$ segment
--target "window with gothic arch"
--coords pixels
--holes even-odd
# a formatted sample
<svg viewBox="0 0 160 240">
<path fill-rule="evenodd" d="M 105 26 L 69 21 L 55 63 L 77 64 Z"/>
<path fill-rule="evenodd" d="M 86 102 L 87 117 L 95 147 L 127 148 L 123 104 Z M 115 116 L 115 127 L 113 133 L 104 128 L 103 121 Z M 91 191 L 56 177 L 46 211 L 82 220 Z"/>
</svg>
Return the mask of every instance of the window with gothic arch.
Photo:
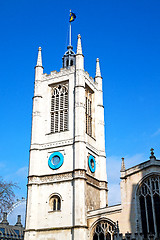
<svg viewBox="0 0 160 240">
<path fill-rule="evenodd" d="M 138 190 L 139 209 L 140 211 L 141 221 L 142 227 L 142 231 L 145 237 L 146 237 L 148 233 L 153 233 L 156 237 L 160 237 L 160 176 L 156 175 L 152 175 L 143 181 Z"/>
<path fill-rule="evenodd" d="M 50 199 L 49 203 L 50 201 L 50 207 L 52 211 L 60 211 L 61 209 L 61 198 L 57 195 L 53 195 Z"/>
<path fill-rule="evenodd" d="M 107 221 L 101 221 L 94 227 L 93 232 L 93 240 L 113 240 L 114 238 L 114 225 Z"/>
<path fill-rule="evenodd" d="M 86 123 L 86 133 L 90 136 L 94 135 L 93 134 L 93 123 L 92 114 L 93 116 L 92 101 L 93 93 L 91 91 L 88 87 L 86 87 L 85 92 L 85 107 Z"/>
<path fill-rule="evenodd" d="M 65 131 L 69 130 L 68 129 L 68 84 L 59 84 L 59 85 L 53 88 L 52 88 L 51 107 L 51 133 L 55 133 Z"/>
</svg>

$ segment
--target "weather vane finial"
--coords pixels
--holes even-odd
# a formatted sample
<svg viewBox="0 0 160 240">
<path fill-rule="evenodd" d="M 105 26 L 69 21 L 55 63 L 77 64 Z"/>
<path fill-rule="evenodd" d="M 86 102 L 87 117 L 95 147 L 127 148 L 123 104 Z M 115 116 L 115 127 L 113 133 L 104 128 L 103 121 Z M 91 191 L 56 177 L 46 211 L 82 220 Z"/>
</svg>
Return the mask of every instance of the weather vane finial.
<svg viewBox="0 0 160 240">
<path fill-rule="evenodd" d="M 157 158 L 155 157 L 154 153 L 154 149 L 152 148 L 150 149 L 151 153 L 150 159 L 152 159 L 152 160 Z"/>
<path fill-rule="evenodd" d="M 150 150 L 151 152 L 151 156 L 154 156 L 154 149 L 152 147 Z"/>
</svg>

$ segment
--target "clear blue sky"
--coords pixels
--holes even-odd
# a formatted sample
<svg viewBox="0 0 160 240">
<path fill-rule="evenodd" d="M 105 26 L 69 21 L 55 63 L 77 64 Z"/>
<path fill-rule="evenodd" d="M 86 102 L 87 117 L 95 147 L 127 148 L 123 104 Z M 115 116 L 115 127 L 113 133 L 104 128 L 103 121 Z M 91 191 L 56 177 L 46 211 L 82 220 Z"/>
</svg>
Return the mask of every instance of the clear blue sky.
<svg viewBox="0 0 160 240">
<path fill-rule="evenodd" d="M 96 57 L 100 58 L 101 69 L 103 80 L 105 114 L 106 136 L 107 169 L 110 193 L 109 198 L 110 204 L 121 200 L 118 194 L 112 199 L 113 194 L 118 188 L 121 157 L 125 157 L 126 167 L 132 166 L 148 159 L 151 147 L 155 148 L 156 157 L 160 156 L 160 60 L 160 0 L 98 0 L 65 1 L 43 0 L 8 0 L 0 2 L 0 66 L 1 78 L 0 97 L 1 107 L 0 130 L 1 135 L 0 142 L 0 168 L 2 177 L 8 180 L 16 181 L 22 189 L 15 191 L 18 197 L 26 196 L 26 180 L 29 155 L 31 124 L 32 101 L 34 84 L 34 67 L 36 63 L 38 46 L 42 46 L 44 72 L 49 73 L 54 70 L 58 71 L 62 66 L 62 57 L 68 44 L 68 17 L 70 8 L 78 16 L 72 26 L 72 42 L 75 51 L 76 47 L 77 35 L 81 33 L 83 52 L 85 59 L 85 69 L 93 78 L 95 74 L 95 67 Z"/>
</svg>

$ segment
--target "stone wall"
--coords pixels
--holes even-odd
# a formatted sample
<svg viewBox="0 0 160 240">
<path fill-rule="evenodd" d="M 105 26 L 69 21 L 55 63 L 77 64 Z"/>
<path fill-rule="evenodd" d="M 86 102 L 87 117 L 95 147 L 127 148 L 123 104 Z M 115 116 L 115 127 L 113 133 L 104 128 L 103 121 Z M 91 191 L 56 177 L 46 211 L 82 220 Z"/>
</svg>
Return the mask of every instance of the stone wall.
<svg viewBox="0 0 160 240">
<path fill-rule="evenodd" d="M 96 188 L 96 187 L 89 185 L 91 184 L 86 184 L 86 207 L 88 211 L 90 210 L 94 210 L 100 208 L 100 193 L 99 189 Z"/>
</svg>

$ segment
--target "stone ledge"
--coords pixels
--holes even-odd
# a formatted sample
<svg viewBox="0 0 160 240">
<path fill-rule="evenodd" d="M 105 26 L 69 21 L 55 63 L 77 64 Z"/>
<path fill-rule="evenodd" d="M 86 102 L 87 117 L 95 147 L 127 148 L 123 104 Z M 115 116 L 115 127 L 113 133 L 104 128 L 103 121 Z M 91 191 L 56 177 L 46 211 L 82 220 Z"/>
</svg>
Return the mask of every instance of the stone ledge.
<svg viewBox="0 0 160 240">
<path fill-rule="evenodd" d="M 72 145 L 73 143 L 73 139 L 65 139 L 67 140 L 57 141 L 59 142 L 54 142 L 42 144 L 31 144 L 30 151 L 34 150 L 37 149 L 35 150 L 40 150 L 47 149 L 55 147 Z M 53 134 L 55 134 L 54 132 Z M 47 135 L 49 135 L 48 133 Z"/>
<path fill-rule="evenodd" d="M 34 175 L 28 176 L 28 186 L 34 184 L 39 185 L 44 184 L 48 184 L 56 182 L 56 183 L 58 182 L 71 181 L 75 179 L 85 179 L 86 181 L 86 171 L 81 169 L 78 169 L 68 172 L 56 174 L 48 175 L 41 175 L 43 176 L 38 175 Z"/>
<path fill-rule="evenodd" d="M 63 227 L 47 228 L 35 229 L 25 229 L 25 232 L 35 231 L 33 232 L 37 231 L 35 232 L 48 231 L 61 230 L 65 230 L 79 228 L 84 228 L 88 229 L 89 228 L 85 225 L 77 225 L 73 226 L 69 226 Z"/>
<path fill-rule="evenodd" d="M 103 189 L 107 191 L 108 191 L 107 182 L 105 181 L 100 181 L 90 175 L 86 173 L 87 180 L 87 184 L 91 185 L 101 190 Z"/>
<path fill-rule="evenodd" d="M 120 204 L 112 206 L 111 206 L 103 208 L 102 208 L 95 210 L 88 211 L 87 215 L 87 219 L 93 218 L 94 217 L 98 217 L 104 214 L 104 215 L 107 214 L 107 215 L 110 214 L 108 215 L 112 214 L 117 213 L 122 211 L 122 205 Z"/>
</svg>

